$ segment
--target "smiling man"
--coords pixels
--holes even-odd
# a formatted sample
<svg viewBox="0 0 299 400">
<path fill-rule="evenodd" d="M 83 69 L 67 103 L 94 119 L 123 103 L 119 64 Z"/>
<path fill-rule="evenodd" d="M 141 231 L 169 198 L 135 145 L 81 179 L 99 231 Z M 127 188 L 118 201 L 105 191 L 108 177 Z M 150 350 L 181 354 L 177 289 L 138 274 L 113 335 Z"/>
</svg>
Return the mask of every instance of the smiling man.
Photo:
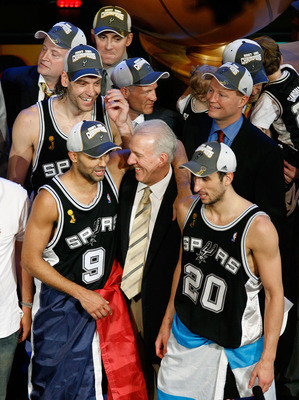
<svg viewBox="0 0 299 400">
<path fill-rule="evenodd" d="M 118 219 L 119 229 L 119 260 L 124 269 L 121 287 L 130 305 L 131 314 L 141 339 L 140 348 L 145 355 L 147 376 L 149 399 L 151 399 L 154 391 L 153 383 L 155 382 L 153 364 L 156 371 L 160 360 L 155 355 L 154 342 L 159 330 L 169 297 L 173 272 L 177 262 L 179 254 L 180 231 L 176 220 L 173 220 L 172 207 L 181 186 L 176 184 L 175 173 L 171 165 L 175 156 L 177 147 L 177 140 L 173 132 L 164 121 L 158 120 L 145 121 L 136 127 L 130 142 L 130 156 L 126 162 L 134 168 L 127 172 L 120 187 L 120 202 Z M 148 230 L 136 229 L 138 225 L 144 226 L 145 221 L 137 208 L 147 190 L 150 190 L 149 200 L 150 206 Z M 132 244 L 141 237 L 141 239 L 134 249 L 138 248 L 139 256 L 133 259 L 131 250 Z M 132 286 L 130 270 L 138 265 L 140 267 L 136 273 Z M 141 240 L 144 233 L 146 239 Z"/>
<path fill-rule="evenodd" d="M 86 399 L 103 400 L 101 381 L 102 377 L 102 360 L 107 374 L 109 385 L 109 393 L 117 393 L 121 399 L 147 400 L 144 379 L 142 374 L 126 305 L 119 288 L 122 269 L 115 260 L 116 244 L 116 223 L 118 204 L 118 188 L 123 174 L 119 166 L 119 156 L 112 151 L 120 148 L 110 140 L 109 134 L 104 124 L 96 121 L 80 121 L 72 128 L 67 139 L 67 150 L 72 166 L 66 173 L 55 177 L 41 188 L 34 202 L 25 235 L 24 250 L 22 256 L 23 264 L 27 271 L 41 281 L 36 290 L 33 309 L 33 327 L 30 387 L 30 400 L 36 400 L 44 398 L 59 400 Z"/>
<path fill-rule="evenodd" d="M 2 87 L 5 100 L 8 128 L 11 136 L 12 126 L 19 112 L 54 93 L 54 89 L 62 71 L 64 59 L 67 52 L 72 48 L 80 44 L 86 44 L 86 38 L 83 31 L 69 22 L 58 22 L 47 32 L 41 30 L 35 33 L 35 39 L 44 39 L 37 65 L 8 68 L 4 72 L 1 78 Z"/>
<path fill-rule="evenodd" d="M 158 379 L 158 400 L 181 398 L 213 400 L 251 396 L 253 385 L 259 385 L 264 393 L 267 400 L 275 400 L 274 363 L 282 321 L 284 300 L 277 232 L 269 217 L 255 205 L 238 195 L 232 186 L 237 164 L 235 154 L 225 143 L 207 142 L 197 148 L 191 160 L 180 167 L 188 169 L 194 176 L 194 190 L 198 195 L 184 199 L 180 204 L 178 210 L 178 221 L 182 231 L 180 258 L 175 271 L 170 299 L 156 343 L 157 355 L 162 358 Z M 259 296 L 263 288 L 265 292 L 265 301 Z"/>
<path fill-rule="evenodd" d="M 283 161 L 280 150 L 276 144 L 259 129 L 254 126 L 242 113 L 243 107 L 247 103 L 252 91 L 253 83 L 252 77 L 245 67 L 236 63 L 225 63 L 213 73 L 204 74 L 211 79 L 207 95 L 208 109 L 208 117 L 203 126 L 199 127 L 197 146 L 204 142 L 211 141 L 222 141 L 233 149 L 237 159 L 238 167 L 234 177 L 234 188 L 238 194 L 256 204 L 270 216 L 280 234 L 284 227 L 286 212 L 284 201 L 284 186 Z"/>
<path fill-rule="evenodd" d="M 116 6 L 107 6 L 100 9 L 94 17 L 93 28 L 91 31 L 91 37 L 101 57 L 103 65 L 102 95 L 105 95 L 107 91 L 112 87 L 112 83 L 110 76 L 115 66 L 127 57 L 127 48 L 132 43 L 133 37 L 133 33 L 131 33 L 131 19 L 127 11 L 120 7 Z"/>
<path fill-rule="evenodd" d="M 13 130 L 13 142 L 9 158 L 8 171 L 9 179 L 24 185 L 27 172 L 32 162 L 31 184 L 36 195 L 39 187 L 49 181 L 52 177 L 69 169 L 70 163 L 67 155 L 66 142 L 68 134 L 74 124 L 79 121 L 96 119 L 100 121 L 104 121 L 104 113 L 101 107 L 102 102 L 98 102 L 96 111 L 95 103 L 101 89 L 101 59 L 96 49 L 87 45 L 78 45 L 68 52 L 65 58 L 61 80 L 62 96 L 52 97 L 22 111 L 15 122 Z M 105 98 L 105 108 L 109 116 L 115 123 L 120 134 L 124 132 L 129 133 L 131 128 L 127 125 L 128 115 L 128 105 L 118 90 L 112 90 Z M 111 141 L 113 139 L 111 132 L 109 132 Z"/>
</svg>

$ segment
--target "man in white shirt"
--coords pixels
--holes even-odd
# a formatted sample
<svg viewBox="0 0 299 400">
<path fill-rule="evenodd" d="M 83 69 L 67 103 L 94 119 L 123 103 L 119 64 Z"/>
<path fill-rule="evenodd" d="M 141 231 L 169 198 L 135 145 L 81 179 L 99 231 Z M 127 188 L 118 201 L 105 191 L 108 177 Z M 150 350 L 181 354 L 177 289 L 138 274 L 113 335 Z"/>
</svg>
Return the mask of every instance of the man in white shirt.
<svg viewBox="0 0 299 400">
<path fill-rule="evenodd" d="M 19 185 L 2 178 L 0 178 L 0 305 L 0 385 L 0 399 L 5 400 L 7 386 L 17 343 L 25 340 L 29 333 L 31 325 L 32 287 L 32 279 L 25 270 L 21 268 L 20 261 L 21 251 L 28 211 L 28 200 L 26 191 Z M 19 306 L 17 291 L 17 274 L 19 281 L 19 285 L 21 293 L 21 309 Z"/>
<path fill-rule="evenodd" d="M 159 329 L 159 325 L 162 320 L 171 286 L 172 276 L 178 257 L 180 234 L 177 222 L 173 218 L 173 204 L 177 195 L 177 185 L 171 164 L 176 152 L 177 140 L 173 132 L 163 120 L 151 120 L 138 125 L 134 130 L 130 143 L 130 155 L 127 163 L 134 168 L 125 174 L 120 189 L 120 206 L 118 215 L 119 233 L 119 260 L 124 269 L 121 287 L 129 303 L 133 316 L 133 322 L 136 326 L 147 371 L 150 378 L 148 382 L 149 400 L 153 394 L 153 373 L 152 364 L 159 364 L 159 360 L 155 355 L 154 342 Z M 136 281 L 136 288 L 131 292 L 128 274 L 132 276 L 128 270 L 131 264 L 129 249 L 132 245 L 132 233 L 135 229 L 137 220 L 136 216 L 138 205 L 146 188 L 150 188 L 150 218 L 146 235 L 147 239 L 144 245 L 144 251 L 141 258 L 144 262 L 140 269 L 140 273 Z"/>
</svg>

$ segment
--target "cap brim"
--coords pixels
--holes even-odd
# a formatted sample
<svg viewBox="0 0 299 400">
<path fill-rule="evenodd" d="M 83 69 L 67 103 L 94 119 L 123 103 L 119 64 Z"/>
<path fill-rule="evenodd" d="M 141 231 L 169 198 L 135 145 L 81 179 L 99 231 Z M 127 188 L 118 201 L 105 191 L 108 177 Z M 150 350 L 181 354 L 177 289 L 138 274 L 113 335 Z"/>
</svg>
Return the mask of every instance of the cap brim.
<svg viewBox="0 0 299 400">
<path fill-rule="evenodd" d="M 152 84 L 156 82 L 160 79 L 165 79 L 169 78 L 170 74 L 167 72 L 162 72 L 154 71 L 150 73 L 145 77 L 138 82 L 137 83 L 133 83 L 134 86 L 144 86 Z"/>
<path fill-rule="evenodd" d="M 123 38 L 127 36 L 129 32 L 125 33 L 126 31 L 123 31 L 125 34 L 124 35 L 120 33 L 120 31 L 115 28 L 111 28 L 110 26 L 101 26 L 103 27 L 95 28 L 94 30 L 94 34 L 97 35 L 101 33 L 106 31 L 110 32 L 114 32 L 115 33 L 121 37 Z"/>
<path fill-rule="evenodd" d="M 267 83 L 268 81 L 268 79 L 265 71 L 264 68 L 261 68 L 255 75 L 251 74 L 253 81 L 254 86 L 256 84 Z"/>
<path fill-rule="evenodd" d="M 205 78 L 206 76 L 210 76 L 215 78 L 220 85 L 225 88 L 231 90 L 239 91 L 239 89 L 233 85 L 228 81 L 224 79 L 223 80 L 223 75 L 221 74 L 218 76 L 216 72 L 214 73 L 204 73 L 202 76 L 202 78 Z"/>
<path fill-rule="evenodd" d="M 217 171 L 209 169 L 205 166 L 201 165 L 201 166 L 197 163 L 196 162 L 191 160 L 186 163 L 179 166 L 179 168 L 185 168 L 191 172 L 193 174 L 199 177 L 205 177 L 210 175 Z"/>
<path fill-rule="evenodd" d="M 53 37 L 55 36 L 51 37 L 47 32 L 41 31 L 37 31 L 34 36 L 37 39 L 43 39 L 46 37 L 48 37 L 51 42 L 55 45 L 61 48 L 66 49 L 70 49 L 70 47 L 63 42 L 60 41 L 59 38 Z"/>
<path fill-rule="evenodd" d="M 105 142 L 94 148 L 84 151 L 84 154 L 86 154 L 90 156 L 90 157 L 97 158 L 101 157 L 107 153 L 113 150 L 121 149 L 121 147 L 112 142 Z"/>
<path fill-rule="evenodd" d="M 94 76 L 100 78 L 102 78 L 102 76 L 100 72 L 101 71 L 94 68 L 90 68 L 88 69 L 81 70 L 73 73 L 68 72 L 68 74 L 72 81 L 74 82 L 80 78 L 84 77 L 85 76 Z"/>
</svg>

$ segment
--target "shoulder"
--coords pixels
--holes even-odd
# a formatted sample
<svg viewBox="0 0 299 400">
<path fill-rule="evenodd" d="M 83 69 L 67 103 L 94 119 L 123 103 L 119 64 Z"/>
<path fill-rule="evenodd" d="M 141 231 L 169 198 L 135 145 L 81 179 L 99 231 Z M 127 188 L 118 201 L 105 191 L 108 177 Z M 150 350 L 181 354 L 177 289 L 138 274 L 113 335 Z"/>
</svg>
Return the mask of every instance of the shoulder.
<svg viewBox="0 0 299 400">
<path fill-rule="evenodd" d="M 21 185 L 17 183 L 4 178 L 0 178 L 0 185 L 2 186 L 2 190 L 5 196 L 10 196 L 11 200 L 15 196 L 20 199 L 27 200 L 28 196 L 27 197 L 27 192 Z"/>
<path fill-rule="evenodd" d="M 178 203 L 177 208 L 177 217 L 178 223 L 181 229 L 182 230 L 189 210 L 194 202 L 194 201 L 198 199 L 198 196 L 196 195 L 192 195 L 194 196 L 189 196 L 180 200 Z"/>
<path fill-rule="evenodd" d="M 12 67 L 4 70 L 1 80 L 3 81 L 8 80 L 15 80 L 19 82 L 21 82 L 24 78 L 25 77 L 30 76 L 34 77 L 38 77 L 37 66 L 22 66 L 20 67 Z"/>
<path fill-rule="evenodd" d="M 243 123 L 237 137 L 245 140 L 252 144 L 252 146 L 256 147 L 258 145 L 262 146 L 262 148 L 266 148 L 270 150 L 277 149 L 277 151 L 279 150 L 277 144 L 257 127 L 250 122 L 245 116 L 243 119 Z M 240 137 L 239 135 L 240 132 Z"/>
<path fill-rule="evenodd" d="M 261 214 L 256 216 L 253 220 L 248 233 L 248 243 L 250 248 L 253 249 L 257 248 L 261 248 L 268 245 L 268 243 L 278 243 L 278 235 L 276 229 L 274 225 L 271 221 L 268 215 L 264 214 Z"/>
<path fill-rule="evenodd" d="M 23 110 L 18 114 L 16 121 L 26 122 L 30 122 L 30 123 L 36 120 L 37 122 L 39 119 L 39 112 L 37 104 L 35 104 Z"/>
<path fill-rule="evenodd" d="M 33 203 L 32 210 L 31 214 L 36 215 L 38 212 L 38 215 L 43 216 L 45 217 L 46 215 L 51 219 L 56 220 L 58 212 L 57 209 L 56 201 L 53 195 L 45 187 L 42 187 L 39 191 L 37 196 L 35 198 Z"/>
</svg>

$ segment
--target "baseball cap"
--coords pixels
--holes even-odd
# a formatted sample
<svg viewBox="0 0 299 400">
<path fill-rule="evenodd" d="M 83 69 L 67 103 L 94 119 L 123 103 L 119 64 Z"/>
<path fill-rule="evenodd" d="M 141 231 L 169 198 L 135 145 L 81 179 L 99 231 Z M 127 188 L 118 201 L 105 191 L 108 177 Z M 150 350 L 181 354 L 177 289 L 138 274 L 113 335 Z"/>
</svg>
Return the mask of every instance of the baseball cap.
<svg viewBox="0 0 299 400">
<path fill-rule="evenodd" d="M 227 89 L 231 90 L 240 91 L 242 94 L 250 96 L 252 92 L 253 85 L 253 81 L 251 76 L 249 72 L 246 68 L 241 65 L 237 63 L 227 62 L 218 68 L 217 72 L 208 72 L 203 74 L 202 77 L 210 76 L 214 77 L 218 81 L 220 85 Z"/>
<path fill-rule="evenodd" d="M 98 158 L 104 155 L 109 151 L 122 148 L 110 141 L 109 135 L 105 126 L 103 123 L 96 121 L 80 121 L 73 127 L 69 133 L 67 140 L 67 147 L 68 151 L 78 152 L 82 152 L 94 158 Z"/>
<path fill-rule="evenodd" d="M 191 173 L 199 177 L 205 177 L 210 175 L 217 171 L 226 173 L 227 172 L 235 172 L 237 163 L 236 158 L 234 153 L 229 146 L 223 143 L 215 142 L 207 142 L 200 145 L 196 150 L 193 155 L 191 160 L 184 164 L 180 165 L 179 169 L 180 168 L 184 168 L 188 169 Z"/>
<path fill-rule="evenodd" d="M 127 36 L 131 31 L 131 20 L 130 16 L 127 11 L 120 7 L 116 6 L 107 6 L 100 9 L 94 17 L 93 26 L 94 31 L 95 35 L 105 31 L 109 31 L 114 32 L 120 36 L 123 37 Z"/>
<path fill-rule="evenodd" d="M 72 24 L 68 22 L 58 22 L 51 28 L 49 32 L 41 31 L 37 31 L 34 36 L 34 37 L 38 39 L 42 39 L 47 36 L 53 43 L 59 47 L 66 49 L 70 49 L 80 44 L 85 44 L 87 43 L 85 35 L 82 30 Z"/>
<path fill-rule="evenodd" d="M 249 71 L 251 75 L 253 80 L 253 84 L 265 83 L 269 81 L 268 80 L 265 70 L 263 66 L 263 51 L 259 44 L 253 40 L 247 39 L 239 39 L 230 43 L 226 46 L 224 50 L 222 59 L 223 63 L 230 62 L 235 62 L 240 64 L 244 66 Z"/>
<path fill-rule="evenodd" d="M 100 56 L 97 50 L 91 46 L 81 44 L 68 51 L 65 57 L 64 62 L 63 71 L 67 72 L 70 80 L 75 82 L 75 81 L 84 76 L 95 76 L 101 78 L 102 76 L 101 74 L 102 64 Z"/>
<path fill-rule="evenodd" d="M 153 84 L 161 78 L 164 79 L 168 78 L 170 76 L 168 72 L 164 72 L 154 71 L 149 63 L 145 59 L 138 57 L 130 58 L 119 63 L 113 70 L 111 74 L 111 79 L 115 87 L 119 88 L 132 85 L 137 86 L 145 86 Z"/>
</svg>

